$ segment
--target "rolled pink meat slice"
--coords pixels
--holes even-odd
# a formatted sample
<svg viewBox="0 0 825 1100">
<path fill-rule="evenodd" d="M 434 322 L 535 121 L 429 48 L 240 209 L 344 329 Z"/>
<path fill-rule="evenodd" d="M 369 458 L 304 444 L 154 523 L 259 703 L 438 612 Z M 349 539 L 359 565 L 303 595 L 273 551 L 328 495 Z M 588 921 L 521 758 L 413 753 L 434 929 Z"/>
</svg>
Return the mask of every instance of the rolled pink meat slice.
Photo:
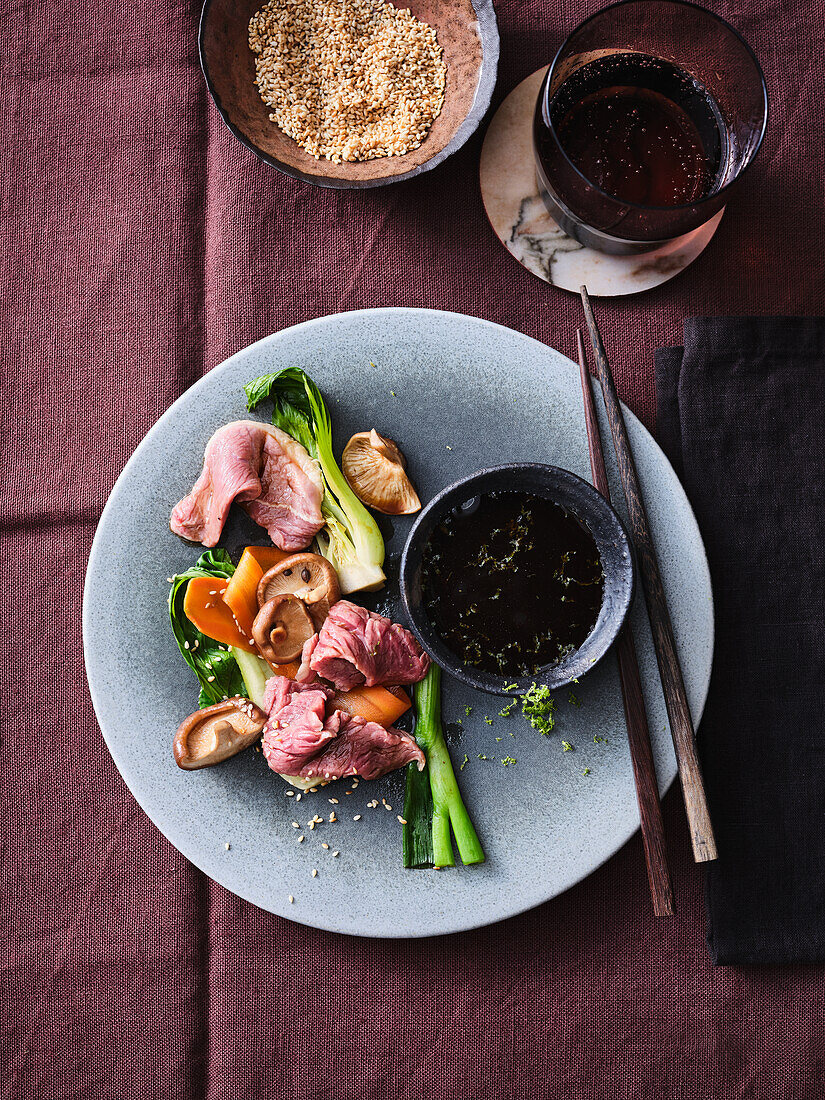
<svg viewBox="0 0 825 1100">
<path fill-rule="evenodd" d="M 257 524 L 265 528 L 273 543 L 287 552 L 305 549 L 325 522 L 321 513 L 323 483 L 319 467 L 302 445 L 277 428 L 254 421 L 237 421 L 224 426 L 213 435 L 206 446 L 202 473 L 192 490 L 172 511 L 170 526 L 175 534 L 208 547 L 217 545 L 232 502 L 237 501 Z"/>
</svg>

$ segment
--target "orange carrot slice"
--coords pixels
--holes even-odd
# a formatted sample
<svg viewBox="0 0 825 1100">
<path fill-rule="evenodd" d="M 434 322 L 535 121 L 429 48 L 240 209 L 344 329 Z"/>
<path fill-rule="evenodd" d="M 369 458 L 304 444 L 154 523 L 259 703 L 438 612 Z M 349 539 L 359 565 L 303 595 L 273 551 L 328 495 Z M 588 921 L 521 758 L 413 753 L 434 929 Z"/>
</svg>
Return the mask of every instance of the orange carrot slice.
<svg viewBox="0 0 825 1100">
<path fill-rule="evenodd" d="M 399 689 L 394 689 L 393 694 L 382 686 L 356 688 L 348 692 L 336 692 L 331 700 L 333 706 L 350 714 L 389 727 L 404 713 L 410 708 L 411 703 L 406 693 Z"/>
<path fill-rule="evenodd" d="M 234 615 L 242 630 L 251 638 L 252 624 L 258 610 L 257 587 L 265 571 L 291 555 L 275 547 L 247 547 L 243 552 L 239 563 L 224 593 L 223 599 Z"/>
<path fill-rule="evenodd" d="M 184 601 L 184 612 L 193 625 L 205 635 L 222 644 L 236 646 L 250 652 L 257 652 L 254 644 L 243 628 L 237 622 L 232 611 L 222 598 L 228 584 L 227 580 L 209 577 L 196 577 L 189 581 Z"/>
</svg>

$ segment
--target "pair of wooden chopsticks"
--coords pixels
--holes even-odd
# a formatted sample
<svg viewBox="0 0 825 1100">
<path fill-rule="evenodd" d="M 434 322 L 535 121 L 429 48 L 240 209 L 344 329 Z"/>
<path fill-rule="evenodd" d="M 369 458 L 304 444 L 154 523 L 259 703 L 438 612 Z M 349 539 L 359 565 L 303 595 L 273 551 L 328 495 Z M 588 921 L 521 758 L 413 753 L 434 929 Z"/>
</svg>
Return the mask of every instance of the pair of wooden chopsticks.
<svg viewBox="0 0 825 1100">
<path fill-rule="evenodd" d="M 700 863 L 718 858 L 696 747 L 695 736 L 663 585 L 620 404 L 586 287 L 581 287 L 581 295 L 630 520 L 631 535 L 639 562 L 659 671 L 675 749 L 695 860 Z M 657 781 L 635 647 L 629 625 L 616 643 L 624 706 L 651 894 L 655 915 L 672 915 L 673 904 Z M 592 474 L 595 487 L 609 500 L 610 496 L 582 334 L 577 330 L 578 353 Z"/>
</svg>

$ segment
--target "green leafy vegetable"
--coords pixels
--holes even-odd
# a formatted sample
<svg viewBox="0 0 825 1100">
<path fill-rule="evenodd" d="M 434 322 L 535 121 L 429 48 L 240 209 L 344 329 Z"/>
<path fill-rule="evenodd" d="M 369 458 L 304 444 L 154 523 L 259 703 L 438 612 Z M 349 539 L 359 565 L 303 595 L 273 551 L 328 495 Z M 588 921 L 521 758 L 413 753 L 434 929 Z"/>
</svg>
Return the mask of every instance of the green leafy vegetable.
<svg viewBox="0 0 825 1100">
<path fill-rule="evenodd" d="M 343 593 L 380 588 L 386 580 L 383 569 L 385 550 L 382 536 L 375 520 L 350 488 L 334 457 L 330 417 L 321 393 L 304 371 L 298 368 L 288 368 L 280 372 L 260 376 L 245 386 L 248 407 L 252 412 L 266 399 L 273 403 L 272 423 L 296 439 L 320 465 L 325 489 L 321 507 L 327 526 L 316 536 L 320 551 L 336 568 Z"/>
<path fill-rule="evenodd" d="M 198 678 L 200 684 L 199 707 L 206 707 L 233 695 L 242 695 L 251 698 L 258 706 L 262 706 L 266 680 L 271 674 L 269 666 L 255 655 L 235 647 L 227 648 L 199 631 L 185 615 L 184 606 L 187 585 L 192 578 L 205 576 L 228 579 L 235 573 L 235 567 L 226 551 L 219 549 L 205 552 L 189 570 L 172 578 L 168 603 L 171 625 L 182 656 Z"/>
<path fill-rule="evenodd" d="M 183 658 L 197 676 L 200 684 L 199 707 L 209 706 L 231 695 L 247 695 L 243 677 L 232 651 L 200 632 L 184 614 L 184 601 L 188 582 L 195 577 L 213 577 L 230 578 L 236 569 L 224 549 L 205 552 L 189 570 L 172 578 L 168 602 L 171 625 Z"/>
<path fill-rule="evenodd" d="M 427 757 L 432 805 L 429 822 L 432 841 L 432 864 L 437 867 L 454 866 L 454 857 L 451 836 L 452 827 L 461 860 L 466 865 L 483 862 L 485 857 L 481 844 L 462 800 L 443 733 L 441 717 L 441 668 L 431 663 L 427 676 L 414 687 L 414 702 L 416 719 L 415 738 Z M 427 806 L 422 797 L 415 802 L 411 800 L 409 812 L 405 802 L 405 852 L 414 850 L 416 832 L 426 830 L 426 820 L 423 816 Z"/>
</svg>

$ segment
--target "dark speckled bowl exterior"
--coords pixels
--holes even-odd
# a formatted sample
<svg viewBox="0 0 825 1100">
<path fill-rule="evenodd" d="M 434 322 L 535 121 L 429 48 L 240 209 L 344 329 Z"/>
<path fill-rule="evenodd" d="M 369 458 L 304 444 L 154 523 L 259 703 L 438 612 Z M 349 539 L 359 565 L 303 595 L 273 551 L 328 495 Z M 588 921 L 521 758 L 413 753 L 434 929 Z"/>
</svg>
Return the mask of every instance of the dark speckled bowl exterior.
<svg viewBox="0 0 825 1100">
<path fill-rule="evenodd" d="M 448 486 L 427 504 L 410 532 L 401 559 L 400 581 L 402 598 L 414 633 L 426 651 L 443 669 L 476 689 L 502 695 L 523 692 L 535 681 L 554 690 L 582 677 L 593 668 L 609 650 L 620 633 L 632 603 L 635 587 L 635 571 L 632 550 L 625 528 L 610 504 L 588 483 L 569 471 L 540 462 L 504 465 L 479 471 Z M 474 497 L 495 490 L 528 492 L 553 501 L 578 518 L 590 532 L 595 540 L 605 577 L 603 602 L 595 626 L 581 646 L 559 663 L 522 678 L 502 678 L 476 669 L 461 662 L 445 645 L 431 623 L 422 602 L 421 567 L 424 551 L 435 528 L 448 513 Z M 519 687 L 505 693 L 504 685 L 514 683 Z"/>
<path fill-rule="evenodd" d="M 414 15 L 435 28 L 446 66 L 445 98 L 443 108 L 420 147 L 405 155 L 362 162 L 337 164 L 315 159 L 269 120 L 270 109 L 261 100 L 255 80 L 254 56 L 248 45 L 248 26 L 250 18 L 267 0 L 205 0 L 201 15 L 199 38 L 201 66 L 211 95 L 220 114 L 232 133 L 264 162 L 297 179 L 327 188 L 372 188 L 408 179 L 434 168 L 462 146 L 477 129 L 489 107 L 495 85 L 499 54 L 499 34 L 492 0 L 404 0 Z"/>
</svg>

